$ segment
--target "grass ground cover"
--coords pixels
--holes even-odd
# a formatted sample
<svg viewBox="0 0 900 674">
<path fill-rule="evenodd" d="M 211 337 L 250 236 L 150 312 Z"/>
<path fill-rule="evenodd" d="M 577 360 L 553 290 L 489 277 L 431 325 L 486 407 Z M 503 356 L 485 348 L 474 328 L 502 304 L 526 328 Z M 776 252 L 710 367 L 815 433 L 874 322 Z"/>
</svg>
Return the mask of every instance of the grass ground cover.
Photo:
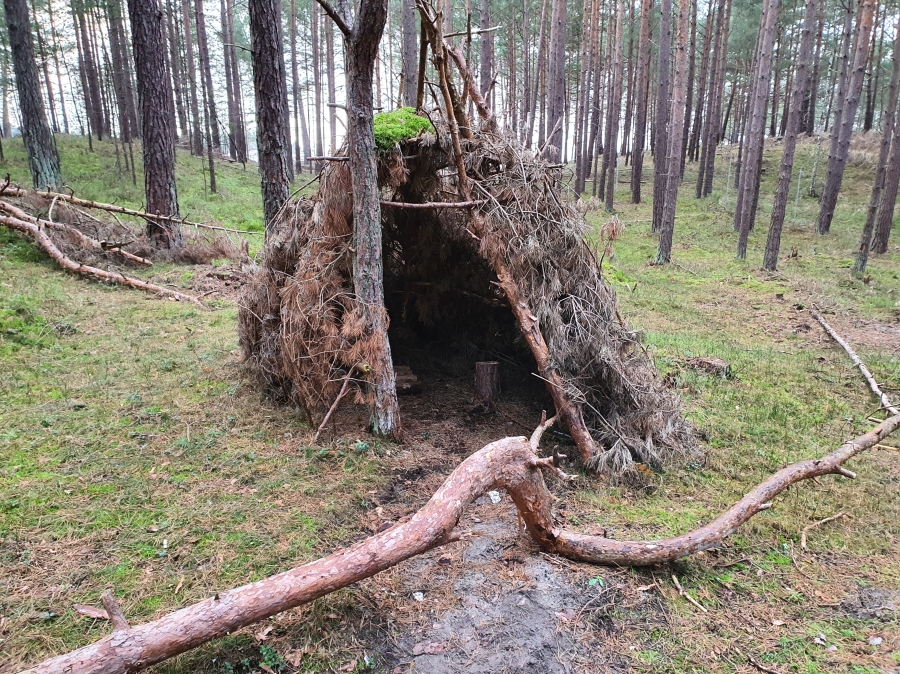
<svg viewBox="0 0 900 674">
<path fill-rule="evenodd" d="M 238 362 L 235 303 L 219 299 L 208 312 L 73 278 L 55 268 L 28 240 L 0 230 L 0 672 L 96 640 L 109 629 L 74 612 L 75 603 L 95 604 L 104 587 L 112 587 L 128 618 L 138 623 L 232 587 L 314 558 L 369 533 L 372 497 L 397 483 L 396 470 L 403 465 L 413 507 L 429 493 L 415 452 L 375 442 L 351 427 L 334 442 L 311 446 L 312 433 L 295 410 L 277 407 L 261 396 Z M 653 477 L 651 489 L 637 490 L 584 478 L 576 489 L 561 493 L 560 516 L 588 531 L 601 525 L 614 538 L 667 536 L 708 520 L 773 471 L 794 460 L 821 455 L 867 427 L 877 405 L 844 353 L 826 338 L 807 310 L 816 306 L 856 348 L 890 396 L 900 397 L 900 248 L 872 260 L 866 280 L 849 275 L 873 171 L 863 150 L 856 150 L 831 232 L 825 238 L 812 233 L 817 201 L 801 192 L 796 211 L 789 205 L 779 273 L 759 272 L 779 147 L 766 151 L 760 215 L 746 262 L 734 260 L 733 188 L 725 189 L 730 149 L 722 150 L 713 198 L 694 201 L 690 165 L 677 214 L 672 266 L 652 266 L 657 240 L 649 231 L 650 205 L 628 206 L 624 170 L 616 207 L 625 229 L 605 267 L 629 322 L 641 329 L 658 368 L 679 389 L 709 453 L 705 463 Z M 592 648 L 617 652 L 631 670 L 650 672 L 756 672 L 746 656 L 780 672 L 879 672 L 900 666 L 900 517 L 898 452 L 879 448 L 852 462 L 859 479 L 828 478 L 793 488 L 717 550 L 662 569 L 615 572 L 632 590 L 659 596 L 658 619 L 649 624 L 631 622 L 627 601 L 608 609 L 608 630 Z M 158 667 L 157 671 L 379 671 L 372 641 L 353 629 L 368 608 L 365 583 L 252 630 L 243 631 Z M 205 194 L 198 160 L 179 154 L 179 187 L 184 213 L 236 227 L 260 228 L 258 177 L 253 167 L 222 166 L 222 198 Z M 89 154 L 82 139 L 65 139 L 62 169 L 79 196 L 140 207 L 140 189 L 116 171 L 115 152 L 105 143 Z M 732 364 L 730 380 L 700 374 L 685 363 L 692 356 L 717 356 Z M 22 149 L 12 141 L 4 170 L 27 185 Z M 812 531 L 807 552 L 798 547 L 802 527 L 839 511 L 852 515 Z M 702 613 L 678 595 L 669 579 L 672 573 L 710 613 Z M 797 170 L 811 175 L 815 143 L 800 146 Z M 614 571 L 578 568 L 593 588 Z M 609 216 L 594 209 L 587 217 L 597 230 Z"/>
</svg>

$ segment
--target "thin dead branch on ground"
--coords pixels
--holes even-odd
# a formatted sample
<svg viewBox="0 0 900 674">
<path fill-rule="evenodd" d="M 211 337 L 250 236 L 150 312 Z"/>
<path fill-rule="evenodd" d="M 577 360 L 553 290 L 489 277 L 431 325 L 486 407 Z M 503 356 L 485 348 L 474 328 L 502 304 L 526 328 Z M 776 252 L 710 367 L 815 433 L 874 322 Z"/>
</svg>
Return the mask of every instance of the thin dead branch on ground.
<svg viewBox="0 0 900 674">
<path fill-rule="evenodd" d="M 859 357 L 852 348 L 824 319 L 819 313 L 812 311 L 812 316 L 822 325 L 825 330 L 848 354 L 865 378 L 870 388 L 879 399 L 883 407 L 893 414 L 900 414 L 900 409 L 893 405 L 888 397 L 883 393 L 874 377 L 865 364 Z"/>
<path fill-rule="evenodd" d="M 579 561 L 620 566 L 659 565 L 716 545 L 755 515 L 772 506 L 770 500 L 797 482 L 828 474 L 854 476 L 842 464 L 874 445 L 900 427 L 900 415 L 893 416 L 866 433 L 846 443 L 827 456 L 793 464 L 771 476 L 711 523 L 683 535 L 654 541 L 621 541 L 581 534 L 555 527 L 551 513 L 552 496 L 545 483 L 541 469 L 550 467 L 538 461 L 533 449 L 554 419 L 543 421 L 531 438 L 510 437 L 489 444 L 460 463 L 425 506 L 406 521 L 319 560 L 215 596 L 144 625 L 116 629 L 110 635 L 90 645 L 50 659 L 26 671 L 30 674 L 115 674 L 140 670 L 258 621 L 313 600 L 371 576 L 412 557 L 461 538 L 457 526 L 466 507 L 489 490 L 503 488 L 510 494 L 532 537 L 544 551 Z M 105 607 L 112 618 L 111 605 Z"/>
<path fill-rule="evenodd" d="M 801 549 L 805 550 L 807 549 L 808 535 L 811 530 L 827 523 L 846 517 L 852 519 L 852 516 L 845 512 L 840 512 L 832 516 L 827 517 L 804 527 L 801 533 Z M 879 445 L 875 445 L 876 448 Z"/>
</svg>

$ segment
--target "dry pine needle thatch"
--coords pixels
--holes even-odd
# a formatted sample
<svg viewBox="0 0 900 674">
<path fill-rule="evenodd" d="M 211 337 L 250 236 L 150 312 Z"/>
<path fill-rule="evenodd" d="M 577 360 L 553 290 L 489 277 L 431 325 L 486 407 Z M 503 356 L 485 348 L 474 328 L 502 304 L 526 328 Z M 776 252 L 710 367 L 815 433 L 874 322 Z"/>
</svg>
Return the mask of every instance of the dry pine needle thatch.
<svg viewBox="0 0 900 674">
<path fill-rule="evenodd" d="M 614 475 L 641 475 L 639 467 L 657 470 L 699 458 L 699 449 L 675 394 L 664 387 L 637 334 L 621 319 L 614 290 L 604 282 L 600 262 L 585 240 L 587 225 L 564 187 L 562 170 L 522 146 L 515 138 L 488 125 L 461 143 L 474 206 L 470 208 L 440 208 L 438 204 L 459 201 L 458 177 L 449 130 L 439 110 L 429 110 L 436 131 L 402 141 L 393 151 L 379 156 L 379 185 L 384 201 L 434 205 L 430 208 L 382 208 L 386 309 L 391 320 L 392 351 L 403 354 L 393 345 L 407 327 L 437 330 L 445 342 L 475 341 L 487 353 L 524 357 L 533 373 L 538 371 L 522 341 L 513 311 L 497 283 L 499 269 L 511 276 L 526 313 L 536 320 L 549 352 L 550 365 L 564 383 L 568 399 L 576 406 L 598 450 L 588 461 L 590 468 Z M 262 264 L 244 289 L 239 320 L 240 341 L 248 363 L 266 387 L 280 399 L 300 405 L 311 421 L 329 409 L 350 369 L 375 362 L 376 335 L 368 334 L 353 287 L 351 174 L 346 163 L 332 162 L 324 171 L 316 194 L 288 203 L 265 247 Z M 371 403 L 366 377 L 354 374 L 356 403 Z M 478 228 L 470 226 L 475 213 L 481 219 Z"/>
</svg>

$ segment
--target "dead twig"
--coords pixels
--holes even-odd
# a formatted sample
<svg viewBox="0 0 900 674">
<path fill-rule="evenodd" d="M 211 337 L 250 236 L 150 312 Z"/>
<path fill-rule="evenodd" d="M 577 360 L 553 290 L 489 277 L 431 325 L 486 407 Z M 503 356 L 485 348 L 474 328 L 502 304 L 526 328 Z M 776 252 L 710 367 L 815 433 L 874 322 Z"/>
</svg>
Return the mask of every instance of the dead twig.
<svg viewBox="0 0 900 674">
<path fill-rule="evenodd" d="M 883 407 L 895 415 L 900 413 L 900 409 L 893 405 L 890 400 L 881 390 L 872 374 L 864 363 L 846 341 L 842 339 L 824 319 L 821 315 L 816 312 L 812 311 L 811 314 L 822 326 L 829 335 L 847 352 L 851 359 L 861 372 L 867 381 L 871 390 L 872 390 L 882 403 Z"/>
<path fill-rule="evenodd" d="M 801 534 L 801 549 L 806 550 L 807 548 L 808 535 L 809 531 L 822 525 L 845 517 L 852 519 L 852 516 L 847 513 L 842 511 L 832 516 L 823 519 L 808 525 L 803 528 Z"/>
<path fill-rule="evenodd" d="M 118 605 L 114 598 L 111 589 L 106 589 L 101 597 L 101 601 L 112 624 L 114 631 L 124 630 L 128 630 L 130 626 L 125 617 L 121 609 Z"/>
<path fill-rule="evenodd" d="M 335 412 L 346 392 L 349 384 L 352 373 L 356 370 L 358 366 L 350 368 L 344 377 L 342 386 L 335 400 L 326 414 L 317 430 L 313 440 L 313 444 L 317 443 L 318 438 L 330 419 L 333 413 Z"/>
<path fill-rule="evenodd" d="M 672 578 L 680 596 L 684 598 L 692 604 L 703 612 L 708 614 L 708 609 L 707 609 L 685 591 L 679 581 L 677 577 L 673 573 Z"/>
</svg>

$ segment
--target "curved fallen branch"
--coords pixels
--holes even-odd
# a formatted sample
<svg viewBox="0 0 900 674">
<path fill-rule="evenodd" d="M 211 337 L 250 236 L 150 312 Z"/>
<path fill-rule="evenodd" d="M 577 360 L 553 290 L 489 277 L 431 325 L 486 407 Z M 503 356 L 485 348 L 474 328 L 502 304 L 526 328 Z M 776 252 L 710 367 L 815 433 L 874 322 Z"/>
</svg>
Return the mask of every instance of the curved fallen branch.
<svg viewBox="0 0 900 674">
<path fill-rule="evenodd" d="M 104 243 L 88 236 L 75 227 L 64 223 L 45 220 L 35 217 L 5 201 L 0 200 L 0 210 L 4 211 L 14 218 L 28 222 L 39 227 L 47 227 L 63 231 L 74 237 L 84 249 L 115 253 L 134 263 L 147 266 L 152 266 L 152 262 L 145 258 L 140 257 L 122 249 L 120 246 L 104 247 Z M 48 211 L 48 218 L 51 217 Z"/>
<path fill-rule="evenodd" d="M 879 399 L 883 407 L 888 410 L 891 414 L 900 414 L 900 409 L 893 405 L 890 400 L 880 389 L 874 377 L 865 364 L 859 357 L 846 341 L 844 341 L 841 337 L 824 319 L 821 315 L 814 311 L 810 313 L 822 326 L 829 335 L 847 352 L 851 359 L 861 372 L 867 381 L 871 390 Z"/>
<path fill-rule="evenodd" d="M 111 635 L 78 650 L 46 660 L 23 674 L 115 674 L 140 670 L 255 622 L 313 600 L 371 576 L 416 555 L 459 538 L 454 530 L 467 505 L 489 490 L 503 488 L 510 494 L 534 540 L 544 549 L 576 560 L 613 565 L 643 565 L 665 563 L 717 544 L 755 514 L 770 507 L 770 500 L 796 482 L 827 474 L 854 475 L 841 464 L 874 445 L 900 426 L 900 415 L 895 415 L 821 459 L 808 460 L 786 467 L 766 480 L 714 521 L 690 533 L 664 540 L 628 542 L 584 535 L 553 527 L 550 505 L 552 498 L 540 470 L 553 467 L 550 461 L 537 458 L 534 449 L 553 419 L 543 422 L 531 439 L 512 436 L 487 445 L 461 463 L 423 508 L 406 521 L 326 557 L 257 582 L 224 592 L 144 625 L 116 628 Z"/>
<path fill-rule="evenodd" d="M 206 308 L 197 297 L 179 292 L 148 282 L 116 272 L 112 272 L 76 262 L 64 255 L 57 247 L 41 226 L 6 215 L 0 215 L 0 224 L 9 228 L 30 235 L 47 254 L 61 266 L 69 271 L 103 281 L 131 287 L 151 293 L 160 294 L 182 301 L 187 301 L 201 307 Z"/>
<path fill-rule="evenodd" d="M 37 191 L 29 190 L 19 187 L 8 187 L 4 193 L 12 196 L 23 197 L 34 195 L 54 198 L 77 206 L 121 214 L 157 222 L 166 222 L 190 226 L 196 228 L 245 235 L 255 235 L 262 236 L 264 232 L 258 232 L 247 230 L 242 230 L 192 221 L 174 216 L 161 215 L 149 213 L 116 205 L 81 199 L 72 195 L 48 191 Z"/>
</svg>

